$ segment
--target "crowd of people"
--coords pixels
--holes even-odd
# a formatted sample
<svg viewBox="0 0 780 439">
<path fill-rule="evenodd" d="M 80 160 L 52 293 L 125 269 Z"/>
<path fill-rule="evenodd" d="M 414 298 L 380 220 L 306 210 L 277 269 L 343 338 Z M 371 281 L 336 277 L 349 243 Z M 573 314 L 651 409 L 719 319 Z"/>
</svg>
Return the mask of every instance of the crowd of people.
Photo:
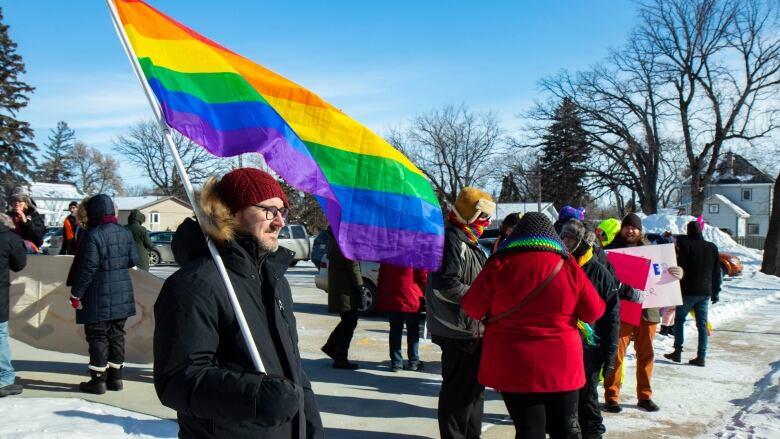
<svg viewBox="0 0 780 439">
<path fill-rule="evenodd" d="M 660 408 L 652 399 L 653 343 L 662 310 L 646 307 L 638 324 L 621 321 L 621 302 L 643 303 L 644 294 L 619 280 L 605 253 L 611 249 L 651 245 L 644 237 L 641 218 L 633 213 L 590 225 L 583 209 L 565 206 L 554 224 L 542 213 L 513 213 L 504 218 L 491 256 L 478 243 L 497 208 L 488 192 L 469 187 L 462 189 L 446 217 L 442 266 L 435 272 L 383 264 L 379 271 L 378 308 L 388 314 L 390 371 L 423 370 L 419 349 L 422 328 L 426 323 L 433 342 L 441 348 L 441 386 L 438 401 L 438 425 L 441 438 L 480 438 L 485 387 L 500 391 L 518 435 L 524 438 L 599 438 L 607 431 L 600 411 L 619 412 L 625 353 L 631 341 L 637 353 L 637 407 L 651 412 Z M 278 236 L 289 213 L 289 201 L 275 178 L 258 169 L 240 168 L 205 183 L 200 195 L 201 223 L 188 218 L 178 227 L 171 248 L 181 268 L 166 280 L 154 308 L 154 385 L 161 403 L 177 411 L 181 437 L 225 437 L 322 438 L 325 433 L 311 384 L 302 367 L 291 290 L 284 276 L 294 254 L 279 246 Z M 99 194 L 69 206 L 70 214 L 64 222 L 64 254 L 75 254 L 68 280 L 77 323 L 84 325 L 88 346 L 90 379 L 79 386 L 82 392 L 99 394 L 122 389 L 125 321 L 136 313 L 128 269 L 136 266 L 148 270 L 148 240 L 141 212 L 132 212 L 127 227 L 119 226 L 111 197 Z M 717 247 L 702 238 L 702 224 L 690 222 L 685 239 L 677 243 L 678 266 L 668 267 L 668 273 L 681 281 L 683 303 L 664 315 L 675 336 L 674 351 L 665 356 L 674 362 L 682 362 L 684 318 L 694 309 L 699 332 L 697 356 L 689 363 L 705 367 L 707 304 L 718 300 L 720 285 Z M 8 213 L 0 219 L 0 397 L 21 393 L 22 387 L 15 383 L 8 345 L 8 272 L 23 269 L 27 253 L 35 253 L 42 243 L 43 223 L 27 193 L 14 191 Z M 359 364 L 349 360 L 349 348 L 358 320 L 358 310 L 367 295 L 358 263 L 342 255 L 335 234 L 329 230 L 328 309 L 341 317 L 322 349 L 337 369 L 356 370 Z M 220 254 L 263 368 L 261 374 L 254 352 L 248 348 L 233 304 L 225 292 L 220 266 L 210 257 L 206 236 Z M 405 327 L 407 337 L 406 364 L 401 343 Z M 604 405 L 599 404 L 599 383 L 603 381 Z"/>
</svg>

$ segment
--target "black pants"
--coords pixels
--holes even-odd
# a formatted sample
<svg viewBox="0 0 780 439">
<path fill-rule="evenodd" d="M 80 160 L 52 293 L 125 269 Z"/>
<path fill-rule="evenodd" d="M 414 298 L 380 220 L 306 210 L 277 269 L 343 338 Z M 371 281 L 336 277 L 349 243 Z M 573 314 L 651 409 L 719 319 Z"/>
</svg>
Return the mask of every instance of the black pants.
<svg viewBox="0 0 780 439">
<path fill-rule="evenodd" d="M 578 390 L 566 392 L 534 393 L 520 393 L 502 392 L 503 398 L 516 429 L 516 438 L 531 439 L 546 439 L 546 432 L 550 434 L 551 439 L 566 439 L 581 438 L 577 416 Z"/>
<path fill-rule="evenodd" d="M 348 311 L 340 313 L 341 322 L 334 328 L 325 345 L 333 346 L 339 358 L 345 360 L 347 359 L 348 352 L 358 320 L 357 310 Z"/>
<path fill-rule="evenodd" d="M 118 319 L 120 320 L 104 321 L 84 325 L 87 342 L 89 346 L 90 366 L 101 368 L 106 367 L 108 362 L 120 365 L 124 363 L 125 346 L 125 333 L 124 326 L 127 319 Z"/>
<path fill-rule="evenodd" d="M 584 354 L 584 361 L 586 381 L 585 386 L 579 391 L 578 416 L 583 438 L 590 439 L 600 439 L 606 431 L 598 400 L 598 395 L 599 375 L 604 363 L 600 352 L 596 349 L 592 349 L 586 348 Z"/>
<path fill-rule="evenodd" d="M 433 341 L 441 347 L 442 353 L 441 361 L 442 373 L 442 383 L 438 401 L 438 420 L 441 439 L 466 439 L 479 438 L 481 434 L 481 425 L 484 403 L 484 387 L 477 380 L 481 355 L 481 343 L 474 349 L 474 340 L 461 340 L 434 336 Z"/>
</svg>

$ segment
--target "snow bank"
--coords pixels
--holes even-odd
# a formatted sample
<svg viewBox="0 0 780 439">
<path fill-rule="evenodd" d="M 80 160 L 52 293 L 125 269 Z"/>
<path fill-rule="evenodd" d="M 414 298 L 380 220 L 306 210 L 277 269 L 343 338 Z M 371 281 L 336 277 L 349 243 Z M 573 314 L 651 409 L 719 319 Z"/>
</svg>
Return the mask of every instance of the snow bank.
<svg viewBox="0 0 780 439">
<path fill-rule="evenodd" d="M 27 439 L 72 438 L 87 439 L 130 438 L 138 439 L 153 438 L 176 438 L 178 434 L 178 426 L 176 422 L 129 411 L 114 407 L 74 398 L 35 398 L 8 397 L 0 399 L 0 410 L 3 420 L 0 424 L 0 438 Z"/>
<path fill-rule="evenodd" d="M 727 252 L 738 256 L 744 265 L 751 264 L 760 264 L 764 253 L 761 251 L 744 247 L 738 244 L 726 233 L 715 227 L 706 224 L 702 234 L 705 239 L 714 243 L 723 252 Z M 661 233 L 668 231 L 674 234 L 686 234 L 686 229 L 688 222 L 696 220 L 693 216 L 661 213 L 652 215 L 638 214 L 642 219 L 643 228 L 646 233 Z"/>
</svg>

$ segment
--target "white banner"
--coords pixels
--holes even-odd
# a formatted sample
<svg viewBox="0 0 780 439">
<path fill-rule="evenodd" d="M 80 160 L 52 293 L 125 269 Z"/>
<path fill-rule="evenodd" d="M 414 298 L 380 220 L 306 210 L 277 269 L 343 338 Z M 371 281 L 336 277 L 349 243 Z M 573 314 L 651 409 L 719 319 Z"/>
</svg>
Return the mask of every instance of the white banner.
<svg viewBox="0 0 780 439">
<path fill-rule="evenodd" d="M 642 305 L 643 308 L 655 308 L 682 305 L 682 300 L 680 283 L 675 277 L 668 273 L 668 268 L 677 265 L 675 248 L 673 244 L 660 244 L 607 250 L 611 252 L 626 254 L 643 257 L 651 260 L 647 287 L 645 291 L 645 299 Z"/>
</svg>

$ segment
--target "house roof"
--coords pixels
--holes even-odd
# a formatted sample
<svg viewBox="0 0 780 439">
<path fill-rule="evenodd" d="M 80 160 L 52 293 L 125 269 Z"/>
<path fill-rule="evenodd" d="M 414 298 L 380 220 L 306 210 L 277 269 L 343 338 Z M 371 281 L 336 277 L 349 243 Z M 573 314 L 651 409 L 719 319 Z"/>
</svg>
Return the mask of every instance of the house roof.
<svg viewBox="0 0 780 439">
<path fill-rule="evenodd" d="M 718 202 L 729 208 L 735 212 L 739 217 L 744 218 L 749 218 L 751 215 L 726 197 L 720 194 L 715 194 L 708 197 L 705 201 L 705 203 L 710 202 Z"/>
<path fill-rule="evenodd" d="M 124 210 L 143 209 L 167 200 L 171 200 L 179 203 L 189 208 L 192 208 L 188 203 L 174 196 L 141 196 L 139 197 L 116 197 L 113 199 L 117 210 Z"/>
<path fill-rule="evenodd" d="M 32 182 L 29 187 L 31 198 L 36 201 L 46 199 L 67 199 L 73 201 L 81 201 L 85 196 L 73 183 L 54 183 Z"/>
<path fill-rule="evenodd" d="M 732 152 L 726 152 L 723 156 L 717 166 L 710 184 L 725 184 L 748 183 L 774 183 L 774 179 L 753 165 L 745 158 Z"/>
</svg>

